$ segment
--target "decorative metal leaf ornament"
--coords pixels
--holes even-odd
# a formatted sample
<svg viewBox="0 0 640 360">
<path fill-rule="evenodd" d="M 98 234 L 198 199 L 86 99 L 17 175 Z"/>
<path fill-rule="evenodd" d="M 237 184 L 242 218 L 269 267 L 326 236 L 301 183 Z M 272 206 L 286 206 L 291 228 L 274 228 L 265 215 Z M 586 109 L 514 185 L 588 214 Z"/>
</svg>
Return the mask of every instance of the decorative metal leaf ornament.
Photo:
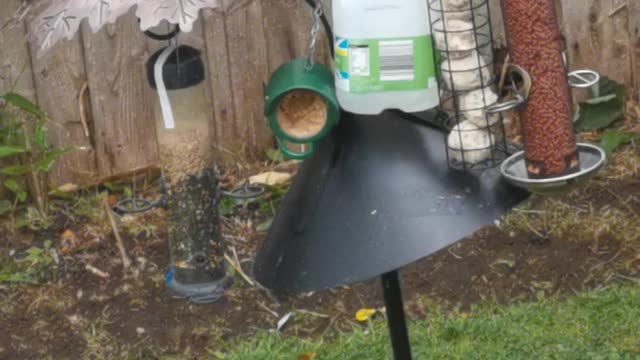
<svg viewBox="0 0 640 360">
<path fill-rule="evenodd" d="M 188 32 L 192 31 L 193 23 L 197 20 L 199 11 L 204 8 L 217 8 L 220 4 L 220 0 L 139 0 L 136 15 L 141 19 L 141 29 L 146 30 L 159 24 L 162 20 L 166 20 L 173 24 L 178 24 L 183 32 Z"/>
<path fill-rule="evenodd" d="M 199 11 L 204 8 L 215 8 L 221 5 L 221 0 L 51 0 L 49 5 L 37 12 L 31 24 L 31 39 L 39 48 L 39 55 L 52 47 L 59 41 L 63 39 L 70 40 L 75 36 L 83 20 L 87 18 L 91 29 L 94 33 L 100 30 L 105 24 L 113 23 L 121 16 L 127 13 L 131 7 L 137 6 L 136 14 L 140 19 L 141 30 L 147 30 L 165 20 L 173 24 L 178 24 L 182 31 L 188 32 L 192 30 L 193 24 L 197 19 Z"/>
</svg>

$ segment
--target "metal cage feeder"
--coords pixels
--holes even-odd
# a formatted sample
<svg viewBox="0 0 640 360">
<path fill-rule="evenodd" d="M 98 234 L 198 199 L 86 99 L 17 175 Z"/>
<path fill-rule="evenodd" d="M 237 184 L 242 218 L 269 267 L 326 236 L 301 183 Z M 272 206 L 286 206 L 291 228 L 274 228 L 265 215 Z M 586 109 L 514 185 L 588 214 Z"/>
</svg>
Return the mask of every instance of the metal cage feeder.
<svg viewBox="0 0 640 360">
<path fill-rule="evenodd" d="M 493 35 L 488 0 L 471 0 L 454 3 L 442 0 L 430 0 L 428 4 L 430 21 L 435 43 L 436 57 L 439 63 L 441 88 L 441 110 L 446 116 L 442 119 L 448 132 L 445 138 L 446 152 L 449 166 L 457 170 L 478 172 L 499 166 L 506 157 L 508 152 L 503 114 L 490 112 L 486 109 L 499 101 L 496 77 L 494 72 Z"/>
</svg>

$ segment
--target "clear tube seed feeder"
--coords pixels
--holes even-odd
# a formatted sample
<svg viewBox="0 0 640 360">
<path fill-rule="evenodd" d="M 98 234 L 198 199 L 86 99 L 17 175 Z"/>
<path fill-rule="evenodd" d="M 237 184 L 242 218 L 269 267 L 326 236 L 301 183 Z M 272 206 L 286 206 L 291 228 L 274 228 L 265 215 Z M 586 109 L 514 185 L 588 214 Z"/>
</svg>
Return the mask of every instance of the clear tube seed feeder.
<svg viewBox="0 0 640 360">
<path fill-rule="evenodd" d="M 153 54 L 147 62 L 147 72 L 150 85 L 158 94 L 155 109 L 163 172 L 167 189 L 166 198 L 167 224 L 170 260 L 166 281 L 167 286 L 173 296 L 187 299 L 195 303 L 207 303 L 215 301 L 223 295 L 227 280 L 224 264 L 224 251 L 217 213 L 220 195 L 216 172 L 210 160 L 208 128 L 207 101 L 204 86 L 205 68 L 200 51 L 190 46 L 172 43 Z M 166 37 L 147 32 L 153 39 L 166 40 L 176 39 L 177 31 Z"/>
</svg>

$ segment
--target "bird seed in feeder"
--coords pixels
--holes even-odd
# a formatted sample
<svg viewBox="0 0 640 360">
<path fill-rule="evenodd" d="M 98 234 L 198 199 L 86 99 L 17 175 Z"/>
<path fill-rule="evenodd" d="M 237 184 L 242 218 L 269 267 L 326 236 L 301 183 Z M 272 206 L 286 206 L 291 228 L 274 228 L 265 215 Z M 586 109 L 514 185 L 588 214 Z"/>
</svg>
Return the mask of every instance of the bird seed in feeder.
<svg viewBox="0 0 640 360">
<path fill-rule="evenodd" d="M 327 106 L 323 98 L 313 92 L 305 90 L 294 90 L 286 95 L 279 104 L 276 115 L 278 125 L 285 134 L 296 139 L 308 139 L 320 133 L 327 123 Z"/>
</svg>

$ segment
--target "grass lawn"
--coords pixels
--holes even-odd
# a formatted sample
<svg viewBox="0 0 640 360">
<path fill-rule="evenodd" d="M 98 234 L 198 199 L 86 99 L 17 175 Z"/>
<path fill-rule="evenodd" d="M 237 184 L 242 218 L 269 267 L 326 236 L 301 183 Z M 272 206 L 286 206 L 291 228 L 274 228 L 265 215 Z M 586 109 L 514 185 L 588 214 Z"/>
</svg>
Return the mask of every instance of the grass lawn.
<svg viewBox="0 0 640 360">
<path fill-rule="evenodd" d="M 435 306 L 429 309 L 427 319 L 410 324 L 414 359 L 640 359 L 640 286 L 611 288 L 579 295 L 560 302 L 542 299 L 535 303 L 514 305 L 506 307 L 486 306 L 474 308 L 470 313 L 455 312 L 446 315 Z M 386 323 L 379 318 L 364 326 L 355 328 L 353 333 L 313 341 L 282 337 L 275 334 L 264 333 L 253 338 L 231 345 L 226 354 L 218 353 L 214 357 L 232 360 L 266 359 L 361 360 L 391 359 Z"/>
</svg>

